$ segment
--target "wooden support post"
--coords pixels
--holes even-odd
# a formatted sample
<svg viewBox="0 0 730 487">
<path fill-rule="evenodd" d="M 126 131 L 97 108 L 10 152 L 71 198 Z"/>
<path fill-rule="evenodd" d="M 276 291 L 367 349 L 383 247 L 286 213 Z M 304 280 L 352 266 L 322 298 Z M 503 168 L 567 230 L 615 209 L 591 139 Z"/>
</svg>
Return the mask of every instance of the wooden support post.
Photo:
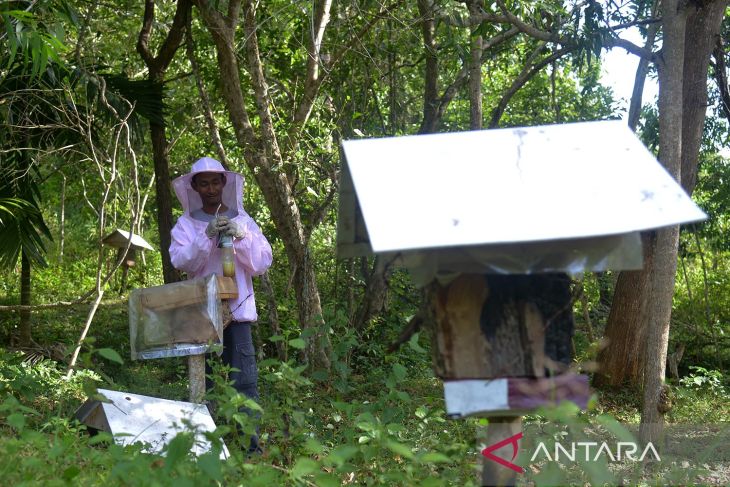
<svg viewBox="0 0 730 487">
<path fill-rule="evenodd" d="M 122 272 L 121 283 L 119 293 L 121 295 L 123 295 L 126 291 L 128 279 L 129 266 L 127 266 L 126 263 L 122 264 L 123 271 Z"/>
<path fill-rule="evenodd" d="M 189 355 L 188 358 L 188 366 L 190 389 L 190 402 L 195 403 L 201 403 L 205 393 L 205 354 Z"/>
<path fill-rule="evenodd" d="M 487 428 L 485 444 L 487 447 L 504 441 L 508 443 L 490 453 L 502 459 L 511 464 L 515 461 L 514 455 L 516 446 L 518 448 L 519 442 L 516 437 L 522 431 L 522 423 L 520 415 L 512 417 L 496 417 L 490 418 Z M 482 476 L 481 483 L 482 487 L 489 486 L 515 486 L 518 472 L 495 461 L 483 456 L 482 461 Z"/>
</svg>

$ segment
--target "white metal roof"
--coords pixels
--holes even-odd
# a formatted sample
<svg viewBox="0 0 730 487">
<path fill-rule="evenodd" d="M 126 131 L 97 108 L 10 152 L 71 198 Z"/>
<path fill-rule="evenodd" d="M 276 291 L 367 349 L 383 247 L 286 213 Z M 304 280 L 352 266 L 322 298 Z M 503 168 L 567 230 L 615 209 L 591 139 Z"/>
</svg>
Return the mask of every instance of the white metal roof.
<svg viewBox="0 0 730 487">
<path fill-rule="evenodd" d="M 197 455 L 210 451 L 212 443 L 204 437 L 204 432 L 213 432 L 216 426 L 205 405 L 157 398 L 127 392 L 98 389 L 99 393 L 106 397 L 111 402 L 100 402 L 98 406 L 103 409 L 104 416 L 116 442 L 123 445 L 140 442 L 150 444 L 148 451 L 159 453 L 165 445 L 171 441 L 178 432 L 193 431 L 196 437 L 191 451 Z M 228 458 L 228 451 L 223 444 L 222 458 Z"/>
<path fill-rule="evenodd" d="M 629 128 L 620 120 L 557 125 L 344 141 L 342 146 L 373 252 L 444 247 L 566 239 L 621 234 L 700 220 L 706 217 Z"/>
</svg>

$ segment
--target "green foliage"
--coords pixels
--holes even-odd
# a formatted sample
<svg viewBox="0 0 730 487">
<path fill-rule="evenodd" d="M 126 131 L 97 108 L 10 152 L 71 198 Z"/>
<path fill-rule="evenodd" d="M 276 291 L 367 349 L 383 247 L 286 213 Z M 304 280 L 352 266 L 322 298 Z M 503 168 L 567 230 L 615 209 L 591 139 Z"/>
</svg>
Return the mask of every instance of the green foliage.
<svg viewBox="0 0 730 487">
<path fill-rule="evenodd" d="M 38 181 L 39 175 L 36 167 L 29 165 L 28 157 L 23 153 L 19 151 L 6 154 L 0 161 L 0 214 L 4 214 L 4 218 L 0 219 L 0 268 L 6 269 L 15 265 L 21 252 L 33 263 L 40 266 L 46 266 L 44 237 L 51 238 L 50 231 L 46 225 L 39 207 L 40 192 Z"/>
<path fill-rule="evenodd" d="M 69 381 L 65 376 L 65 371 L 56 362 L 46 359 L 38 361 L 30 360 L 26 354 L 18 352 L 11 353 L 0 348 L 0 392 L 6 399 L 7 405 L 24 404 L 19 408 L 29 413 L 23 425 L 43 428 L 45 422 L 67 419 L 85 396 L 85 387 L 101 380 L 100 375 L 88 369 L 75 374 Z"/>
<path fill-rule="evenodd" d="M 716 370 L 708 370 L 703 367 L 697 366 L 690 366 L 689 368 L 694 371 L 684 378 L 680 379 L 680 384 L 688 388 L 706 388 L 711 394 L 720 396 L 725 392 L 722 383 L 723 376 L 721 372 Z"/>
<path fill-rule="evenodd" d="M 17 63 L 21 64 L 26 70 L 30 68 L 30 76 L 31 80 L 44 73 L 50 61 L 61 63 L 61 55 L 67 50 L 65 43 L 66 27 L 77 25 L 76 15 L 69 3 L 63 0 L 43 0 L 32 4 L 29 8 L 23 10 L 19 8 L 13 9 L 8 1 L 0 9 L 0 20 L 4 24 L 5 30 L 4 35 L 0 39 L 0 48 L 5 48 L 7 55 L 2 61 L 3 67 L 7 68 Z"/>
<path fill-rule="evenodd" d="M 676 423 L 707 424 L 725 423 L 730 415 L 730 392 L 726 385 L 727 379 L 722 372 L 698 366 L 689 366 L 691 372 L 679 380 L 679 386 L 673 388 L 673 407 L 670 413 L 671 420 Z"/>
</svg>

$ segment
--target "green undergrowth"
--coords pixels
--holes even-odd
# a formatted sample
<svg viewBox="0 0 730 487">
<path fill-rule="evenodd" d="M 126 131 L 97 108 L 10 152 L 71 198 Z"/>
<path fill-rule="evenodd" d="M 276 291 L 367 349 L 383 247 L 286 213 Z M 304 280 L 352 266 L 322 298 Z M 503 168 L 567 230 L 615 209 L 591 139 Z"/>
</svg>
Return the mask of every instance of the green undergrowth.
<svg viewBox="0 0 730 487">
<path fill-rule="evenodd" d="M 143 445 L 122 446 L 114 444 L 106 434 L 91 436 L 84 426 L 72 419 L 74 411 L 99 387 L 176 400 L 188 398 L 185 358 L 133 362 L 122 355 L 128 348 L 126 306 L 117 304 L 100 308 L 95 336 L 84 345 L 79 369 L 67 380 L 65 365 L 48 359 L 31 363 L 23 353 L 0 349 L 0 475 L 5 485 L 319 485 L 477 485 L 481 459 L 477 438 L 487 420 L 482 419 L 450 420 L 445 417 L 442 383 L 432 375 L 428 337 L 416 335 L 393 354 L 385 351 L 386 337 L 365 339 L 333 321 L 334 351 L 331 372 L 307 370 L 294 358 L 285 363 L 270 358 L 259 361 L 260 405 L 244 398 L 222 379 L 226 371 L 214 363 L 214 387 L 208 394 L 218 428 L 210 438 L 215 446 L 224 441 L 232 456 L 221 461 L 216 451 L 197 457 L 187 454 L 193 437 L 179 434 L 161 455 L 145 453 Z M 723 422 L 730 416 L 730 395 L 720 372 L 697 367 L 671 389 L 673 406 L 666 419 L 671 423 Z M 641 394 L 625 388 L 597 391 L 587 413 L 564 407 L 525 417 L 526 425 L 569 423 L 590 424 L 611 421 L 634 424 L 640 419 Z M 82 311 L 38 313 L 37 341 L 45 343 L 61 342 L 69 353 L 73 343 L 62 343 L 59 338 L 69 335 L 70 324 L 84 320 Z M 574 467 L 558 472 L 548 469 L 538 472 L 536 479 L 568 479 L 585 482 L 604 478 L 605 472 Z M 264 452 L 249 457 L 245 452 L 256 425 L 249 415 L 238 411 L 242 406 L 256 412 Z M 284 340 L 293 358 L 304 343 L 305 335 L 273 336 L 263 340 L 267 347 Z"/>
<path fill-rule="evenodd" d="M 182 434 L 169 444 L 164 456 L 144 454 L 142 446 L 115 446 L 104 433 L 91 437 L 72 417 L 73 412 L 98 386 L 175 399 L 187 394 L 183 379 L 167 385 L 160 378 L 181 373 L 181 363 L 163 366 L 164 361 L 131 363 L 109 348 L 88 347 L 82 361 L 103 371 L 101 375 L 84 370 L 65 380 L 65 369 L 49 359 L 31 365 L 23 360 L 27 357 L 19 352 L 0 352 L 0 379 L 5 399 L 0 407 L 0 470 L 7 485 L 91 485 L 103 483 L 118 485 L 335 485 L 350 483 L 361 485 L 467 485 L 475 474 L 476 456 L 472 423 L 445 421 L 440 383 L 431 376 L 429 368 L 404 367 L 395 356 L 386 357 L 386 363 L 365 373 L 354 373 L 347 367 L 336 367 L 336 378 L 317 373 L 317 379 L 305 377 L 303 366 L 271 360 L 260 361 L 261 406 L 240 396 L 221 378 L 224 371 L 217 370 L 216 383 L 208 398 L 215 406 L 215 418 L 218 429 L 212 439 L 225 442 L 232 456 L 223 462 L 214 453 L 195 458 L 186 454 L 193 439 Z M 264 447 L 264 453 L 248 458 L 244 453 L 254 426 L 250 416 L 237 410 L 241 406 L 260 411 L 260 434 Z M 133 370 L 115 377 L 109 374 L 129 366 Z"/>
<path fill-rule="evenodd" d="M 193 437 L 181 434 L 167 446 L 163 456 L 144 453 L 144 445 L 116 446 L 105 433 L 92 436 L 72 418 L 73 411 L 100 386 L 163 397 L 178 398 L 186 393 L 184 381 L 164 385 L 159 379 L 179 369 L 181 364 L 155 373 L 151 372 L 164 361 L 144 363 L 129 390 L 85 368 L 66 380 L 64 368 L 49 359 L 30 365 L 22 353 L 2 351 L 0 355 L 0 385 L 4 398 L 0 406 L 0 472 L 7 485 L 324 485 L 477 485 L 478 455 L 475 436 L 485 420 L 473 419 L 451 421 L 445 417 L 441 385 L 427 367 L 405 366 L 397 355 L 386 355 L 380 365 L 364 372 L 341 368 L 337 378 L 315 373 L 305 377 L 303 366 L 268 359 L 260 362 L 260 406 L 238 395 L 223 379 L 222 367 L 215 365 L 215 385 L 207 397 L 215 406 L 216 433 L 211 436 L 214 443 L 224 441 L 232 455 L 227 461 L 220 460 L 215 451 L 196 458 L 187 454 Z M 610 421 L 636 422 L 639 400 L 634 395 L 600 394 L 588 413 L 562 408 L 527 417 L 527 424 L 552 424 L 567 420 L 585 423 Z M 706 420 L 720 420 L 728 401 L 727 391 L 714 373 L 702 370 L 676 387 L 670 420 L 699 420 L 687 412 L 701 401 L 715 405 L 715 415 L 702 417 Z M 82 355 L 86 364 L 134 366 L 108 348 L 91 348 Z M 254 424 L 249 415 L 239 412 L 240 406 L 259 411 L 259 423 L 264 452 L 248 457 L 245 452 Z M 426 357 L 425 351 L 414 341 L 407 354 Z M 586 479 L 601 472 L 571 472 Z M 148 382 L 147 391 L 138 390 L 143 382 Z M 568 468 L 562 475 L 572 474 Z"/>
</svg>

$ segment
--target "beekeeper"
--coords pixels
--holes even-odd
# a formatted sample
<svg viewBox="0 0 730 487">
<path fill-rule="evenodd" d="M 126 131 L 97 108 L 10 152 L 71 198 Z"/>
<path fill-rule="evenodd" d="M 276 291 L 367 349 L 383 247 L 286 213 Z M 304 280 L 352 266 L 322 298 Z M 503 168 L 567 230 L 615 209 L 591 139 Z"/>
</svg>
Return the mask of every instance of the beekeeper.
<svg viewBox="0 0 730 487">
<path fill-rule="evenodd" d="M 238 289 L 238 298 L 230 301 L 233 321 L 224 329 L 222 363 L 239 370 L 232 373 L 230 378 L 238 391 L 253 399 L 258 400 L 257 380 L 258 376 L 250 326 L 258 320 L 251 277 L 263 274 L 272 264 L 272 248 L 257 225 L 244 209 L 242 200 L 244 184 L 242 175 L 224 169 L 220 161 L 205 157 L 194 162 L 190 173 L 177 178 L 173 182 L 174 189 L 184 211 L 172 230 L 172 242 L 169 250 L 172 263 L 174 267 L 187 273 L 188 278 L 202 277 L 212 274 L 223 275 L 222 250 L 218 245 L 222 238 L 233 241 L 235 276 Z"/>
</svg>

